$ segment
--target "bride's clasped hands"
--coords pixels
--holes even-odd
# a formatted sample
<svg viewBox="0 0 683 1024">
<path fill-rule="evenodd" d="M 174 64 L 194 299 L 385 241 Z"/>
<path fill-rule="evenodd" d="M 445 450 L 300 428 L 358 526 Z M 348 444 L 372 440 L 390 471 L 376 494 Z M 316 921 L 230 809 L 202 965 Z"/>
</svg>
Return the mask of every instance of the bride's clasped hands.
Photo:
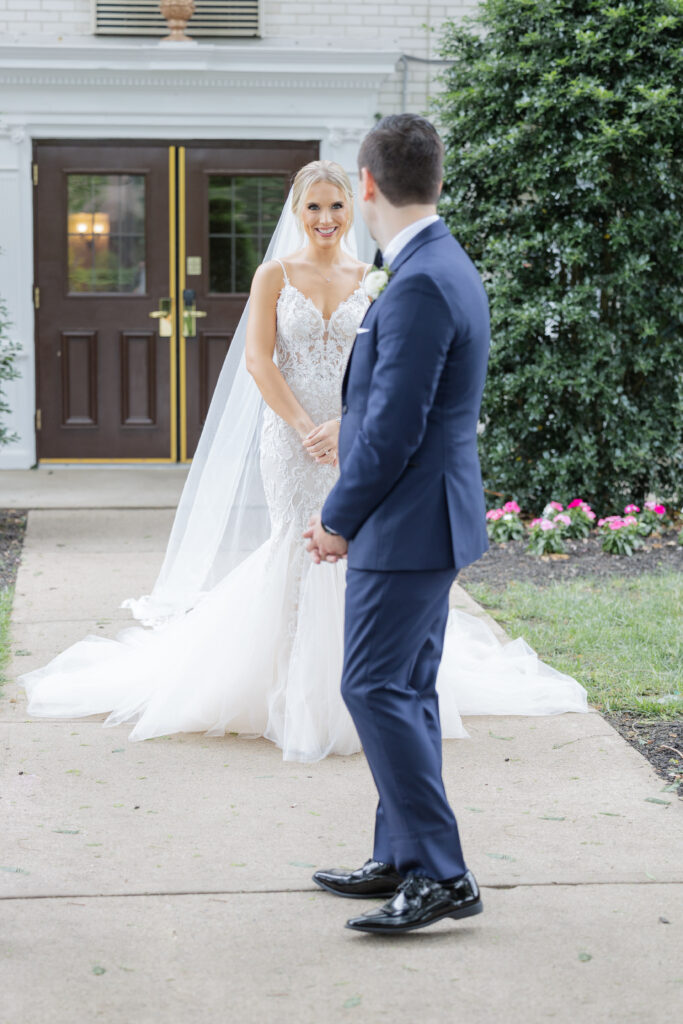
<svg viewBox="0 0 683 1024">
<path fill-rule="evenodd" d="M 335 419 L 324 422 L 305 435 L 302 441 L 303 447 L 314 460 L 320 464 L 337 465 L 337 455 L 340 420 Z"/>
</svg>

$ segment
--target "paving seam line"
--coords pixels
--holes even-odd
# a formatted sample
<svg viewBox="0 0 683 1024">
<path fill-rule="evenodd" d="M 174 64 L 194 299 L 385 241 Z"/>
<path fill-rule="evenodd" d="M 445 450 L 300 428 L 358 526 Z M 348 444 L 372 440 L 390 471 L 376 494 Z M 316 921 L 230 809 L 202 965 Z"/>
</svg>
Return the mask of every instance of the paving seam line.
<svg viewBox="0 0 683 1024">
<path fill-rule="evenodd" d="M 316 888 L 296 889 L 252 890 L 197 890 L 121 892 L 115 893 L 89 894 L 76 893 L 64 894 L 6 895 L 0 897 L 0 901 L 53 900 L 62 900 L 85 899 L 89 900 L 152 897 L 189 896 L 231 896 L 244 895 L 248 896 L 275 895 L 320 894 L 321 890 Z M 571 888 L 585 886 L 617 887 L 622 886 L 683 886 L 683 880 L 657 880 L 635 881 L 631 880 L 611 881 L 587 881 L 576 882 L 538 882 L 507 884 L 503 883 L 480 884 L 480 889 L 502 891 L 531 888 Z"/>
<path fill-rule="evenodd" d="M 121 506 L 109 505 L 78 506 L 36 505 L 8 505 L 3 501 L 3 508 L 10 508 L 14 511 L 37 512 L 97 512 L 120 511 L 140 512 L 151 511 L 176 511 L 179 504 L 155 506 L 151 505 L 135 506 L 125 505 Z"/>
</svg>

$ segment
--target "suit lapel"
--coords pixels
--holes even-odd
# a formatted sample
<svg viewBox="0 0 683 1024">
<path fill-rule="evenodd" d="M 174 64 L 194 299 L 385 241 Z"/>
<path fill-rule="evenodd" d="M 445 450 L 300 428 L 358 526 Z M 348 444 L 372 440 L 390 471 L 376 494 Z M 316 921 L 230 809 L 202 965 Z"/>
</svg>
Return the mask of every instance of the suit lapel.
<svg viewBox="0 0 683 1024">
<path fill-rule="evenodd" d="M 385 290 L 389 288 L 394 276 L 403 264 L 424 245 L 428 243 L 450 234 L 449 230 L 441 218 L 422 230 L 407 243 L 390 266 L 391 278 Z M 342 401 L 345 401 L 349 374 L 357 337 L 352 347 L 346 367 L 342 384 Z M 372 302 L 365 314 L 360 326 L 364 324 L 372 308 L 381 298 L 384 293 L 384 290 L 377 299 Z M 378 254 L 381 260 L 381 254 L 378 249 Z"/>
<path fill-rule="evenodd" d="M 352 359 L 358 337 L 356 334 L 347 362 L 342 383 L 342 401 L 344 401 L 346 394 L 348 378 Z M 371 303 L 367 310 L 359 327 L 362 327 L 372 307 L 373 303 Z"/>
</svg>

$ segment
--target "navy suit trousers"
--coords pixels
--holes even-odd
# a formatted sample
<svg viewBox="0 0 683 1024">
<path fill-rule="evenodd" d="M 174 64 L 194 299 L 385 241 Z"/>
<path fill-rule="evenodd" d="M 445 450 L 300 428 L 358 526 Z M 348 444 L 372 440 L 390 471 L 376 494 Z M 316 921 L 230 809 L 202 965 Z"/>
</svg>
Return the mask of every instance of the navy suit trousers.
<svg viewBox="0 0 683 1024">
<path fill-rule="evenodd" d="M 436 682 L 448 613 L 448 597 L 456 570 L 383 572 L 350 568 L 347 572 L 345 621 L 345 643 L 342 695 L 355 724 L 381 798 L 376 815 L 374 859 L 393 864 L 401 874 L 421 874 L 439 880 L 456 877 L 466 872 L 456 820 L 447 800 L 442 779 L 441 733 Z"/>
</svg>

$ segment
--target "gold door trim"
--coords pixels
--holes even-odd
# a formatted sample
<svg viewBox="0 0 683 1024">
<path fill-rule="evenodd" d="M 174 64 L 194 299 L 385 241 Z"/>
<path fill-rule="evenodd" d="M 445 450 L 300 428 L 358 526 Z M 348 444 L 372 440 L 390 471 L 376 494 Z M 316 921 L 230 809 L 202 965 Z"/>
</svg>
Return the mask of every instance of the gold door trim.
<svg viewBox="0 0 683 1024">
<path fill-rule="evenodd" d="M 168 180 L 169 202 L 169 294 L 171 298 L 171 305 L 173 332 L 169 340 L 170 416 L 170 457 L 145 458 L 40 458 L 37 465 L 53 464 L 58 465 L 87 464 L 177 464 L 178 424 L 176 392 L 177 388 L 177 352 L 178 346 L 176 272 L 176 263 L 178 252 L 178 229 L 176 213 L 177 190 L 176 183 L 176 146 L 169 146 L 168 159 L 169 176 Z M 181 146 L 183 191 L 182 196 L 183 218 L 183 248 L 184 244 L 184 166 L 185 148 Z"/>
<path fill-rule="evenodd" d="M 183 332 L 184 316 L 184 302 L 183 295 L 186 283 L 186 148 L 181 145 L 178 149 L 178 312 L 177 322 L 178 324 L 180 352 L 179 365 L 180 453 L 180 463 L 187 463 L 191 461 L 187 455 L 187 393 L 186 338 Z"/>
<path fill-rule="evenodd" d="M 177 460 L 163 457 L 157 458 L 70 458 L 40 458 L 37 463 L 38 466 L 49 465 L 68 465 L 79 464 L 83 466 L 96 465 L 138 465 L 142 464 L 157 465 L 177 465 Z"/>
<path fill-rule="evenodd" d="M 171 312 L 172 334 L 169 340 L 170 348 L 169 354 L 170 364 L 169 368 L 170 388 L 170 458 L 164 461 L 176 462 L 178 455 L 177 378 L 178 320 L 178 298 L 176 288 L 176 272 L 178 249 L 178 228 L 176 212 L 177 193 L 176 170 L 176 146 L 169 146 L 169 294 L 171 301 Z"/>
</svg>

